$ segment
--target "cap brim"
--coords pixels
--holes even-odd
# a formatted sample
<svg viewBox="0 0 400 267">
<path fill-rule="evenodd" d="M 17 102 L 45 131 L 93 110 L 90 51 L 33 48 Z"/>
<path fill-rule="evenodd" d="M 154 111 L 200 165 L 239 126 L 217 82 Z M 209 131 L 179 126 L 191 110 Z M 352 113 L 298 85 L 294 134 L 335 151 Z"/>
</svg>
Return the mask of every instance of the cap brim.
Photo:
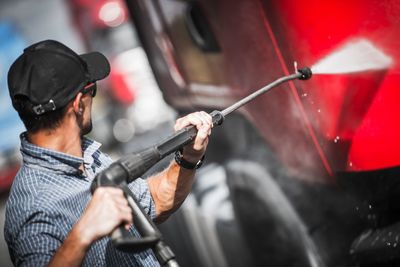
<svg viewBox="0 0 400 267">
<path fill-rule="evenodd" d="M 101 80 L 108 76 L 110 72 L 110 65 L 106 57 L 102 54 L 98 52 L 90 52 L 92 53 L 88 53 L 80 55 L 80 56 L 86 63 L 87 64 L 90 81 L 90 82 L 94 82 L 100 80 Z"/>
</svg>

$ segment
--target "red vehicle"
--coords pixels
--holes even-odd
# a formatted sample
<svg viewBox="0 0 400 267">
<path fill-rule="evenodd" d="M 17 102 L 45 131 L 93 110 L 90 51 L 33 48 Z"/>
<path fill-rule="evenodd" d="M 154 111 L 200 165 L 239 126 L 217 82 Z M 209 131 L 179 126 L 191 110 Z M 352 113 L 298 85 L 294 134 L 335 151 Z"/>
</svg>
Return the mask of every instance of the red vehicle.
<svg viewBox="0 0 400 267">
<path fill-rule="evenodd" d="M 316 74 L 308 81 L 288 82 L 260 97 L 226 119 L 223 126 L 215 130 L 208 154 L 208 166 L 220 166 L 198 174 L 208 178 L 221 167 L 225 174 L 226 184 L 229 194 L 224 200 L 214 202 L 214 215 L 202 213 L 202 202 L 213 187 L 201 187 L 200 179 L 194 189 L 191 209 L 185 209 L 164 227 L 170 232 L 180 226 L 170 238 L 181 262 L 193 266 L 332 266 L 394 265 L 400 261 L 399 195 L 400 152 L 400 109 L 399 70 L 400 2 L 387 0 L 322 1 L 258 0 L 237 1 L 219 0 L 186 1 L 164 0 L 156 1 L 126 0 L 128 7 L 159 84 L 167 101 L 181 113 L 203 109 L 207 110 L 222 109 L 259 88 L 282 76 L 293 73 L 293 62 L 297 61 L 300 67 L 306 66 L 313 67 L 319 61 L 352 47 L 353 51 L 348 53 L 324 74 Z M 365 71 L 347 73 L 349 61 L 371 47 L 386 60 L 386 66 L 377 69 L 365 67 Z M 234 213 L 233 219 L 225 220 L 218 217 L 225 200 L 230 200 Z M 216 216 L 213 225 L 208 228 L 194 223 L 205 216 Z M 362 56 L 362 67 L 374 61 L 367 53 Z M 194 234 L 202 231 L 206 237 Z"/>
</svg>

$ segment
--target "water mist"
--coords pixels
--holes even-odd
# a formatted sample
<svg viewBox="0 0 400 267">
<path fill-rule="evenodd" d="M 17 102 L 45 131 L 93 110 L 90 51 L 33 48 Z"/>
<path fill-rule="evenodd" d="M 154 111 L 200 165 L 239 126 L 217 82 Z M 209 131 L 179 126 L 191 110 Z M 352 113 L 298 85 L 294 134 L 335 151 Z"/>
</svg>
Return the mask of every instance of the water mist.
<svg viewBox="0 0 400 267">
<path fill-rule="evenodd" d="M 380 70 L 389 68 L 393 62 L 392 58 L 388 56 L 376 47 L 369 41 L 365 39 L 360 39 L 355 41 L 350 42 L 339 48 L 332 53 L 323 58 L 311 67 L 312 73 L 315 74 L 335 74 L 352 73 L 373 70 Z"/>
</svg>

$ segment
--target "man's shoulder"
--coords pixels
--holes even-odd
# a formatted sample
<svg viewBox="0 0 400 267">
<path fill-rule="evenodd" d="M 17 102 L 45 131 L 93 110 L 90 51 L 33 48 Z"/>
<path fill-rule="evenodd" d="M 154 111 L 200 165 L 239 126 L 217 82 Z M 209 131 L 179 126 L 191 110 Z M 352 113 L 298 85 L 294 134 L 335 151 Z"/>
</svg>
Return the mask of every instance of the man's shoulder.
<svg viewBox="0 0 400 267">
<path fill-rule="evenodd" d="M 30 167 L 25 165 L 23 165 L 18 172 L 15 177 L 12 185 L 7 203 L 7 205 L 25 206 L 25 208 L 30 208 L 45 198 L 46 192 L 50 192 L 54 187 L 51 180 L 57 180 L 59 175 L 55 172 L 51 172 L 43 169 Z"/>
<path fill-rule="evenodd" d="M 37 202 L 43 202 L 43 197 L 46 191 L 47 186 L 43 179 L 45 175 L 43 174 L 41 170 L 27 167 L 23 165 L 15 177 L 7 200 L 6 207 L 5 234 L 9 234 L 18 232 L 17 229 L 31 216 L 36 212 L 35 210 L 37 206 L 42 206 Z M 41 209 L 45 209 L 44 205 Z"/>
<path fill-rule="evenodd" d="M 40 166 L 34 166 L 23 164 L 17 173 L 14 179 L 13 183 L 13 187 L 17 187 L 17 188 L 21 187 L 25 189 L 39 189 L 48 184 L 50 180 L 54 177 L 60 175 L 55 172 L 44 168 L 40 168 Z"/>
</svg>

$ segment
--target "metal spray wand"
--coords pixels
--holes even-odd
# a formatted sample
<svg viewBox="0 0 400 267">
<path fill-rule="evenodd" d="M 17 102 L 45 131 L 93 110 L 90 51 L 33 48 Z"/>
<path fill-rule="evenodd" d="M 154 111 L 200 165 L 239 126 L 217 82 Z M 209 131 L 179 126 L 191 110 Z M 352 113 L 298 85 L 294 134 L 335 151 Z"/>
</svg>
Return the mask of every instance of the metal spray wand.
<svg viewBox="0 0 400 267">
<path fill-rule="evenodd" d="M 126 156 L 115 162 L 96 176 L 92 184 L 92 193 L 98 186 L 113 186 L 122 188 L 131 208 L 134 219 L 134 224 L 142 238 L 133 237 L 122 225 L 112 233 L 111 238 L 117 249 L 128 252 L 138 252 L 149 248 L 153 249 L 159 261 L 162 266 L 178 266 L 173 253 L 171 249 L 163 242 L 161 234 L 155 225 L 139 205 L 135 197 L 127 185 L 142 175 L 155 164 L 168 155 L 180 149 L 193 141 L 197 134 L 197 127 L 191 126 L 177 132 L 162 142 L 141 152 Z M 280 78 L 260 89 L 221 111 L 216 110 L 210 113 L 212 120 L 214 126 L 222 124 L 226 116 L 254 99 L 260 95 L 285 82 L 296 79 L 307 80 L 311 78 L 312 73 L 310 68 L 305 67 L 296 71 L 296 73 L 286 76 Z"/>
</svg>

